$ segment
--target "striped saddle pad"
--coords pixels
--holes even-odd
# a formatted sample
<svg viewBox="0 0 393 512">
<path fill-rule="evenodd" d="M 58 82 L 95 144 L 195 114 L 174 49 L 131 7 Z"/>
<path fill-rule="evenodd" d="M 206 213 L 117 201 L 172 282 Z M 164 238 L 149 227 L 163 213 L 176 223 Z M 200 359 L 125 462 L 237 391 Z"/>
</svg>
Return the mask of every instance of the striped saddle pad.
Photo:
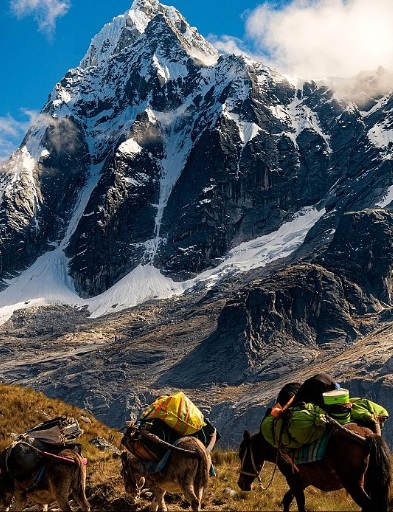
<svg viewBox="0 0 393 512">
<path fill-rule="evenodd" d="M 329 440 L 332 433 L 332 430 L 329 429 L 323 436 L 323 437 L 312 443 L 304 445 L 299 448 L 291 450 L 285 450 L 295 464 L 300 464 L 318 461 L 324 457 L 326 450 L 327 445 Z"/>
</svg>

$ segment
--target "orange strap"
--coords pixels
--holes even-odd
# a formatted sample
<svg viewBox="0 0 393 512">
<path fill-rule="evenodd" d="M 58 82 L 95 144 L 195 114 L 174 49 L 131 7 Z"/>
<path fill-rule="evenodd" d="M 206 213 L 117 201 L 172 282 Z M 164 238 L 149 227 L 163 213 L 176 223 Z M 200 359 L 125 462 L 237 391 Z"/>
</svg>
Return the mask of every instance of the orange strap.
<svg viewBox="0 0 393 512">
<path fill-rule="evenodd" d="M 281 456 L 290 463 L 293 469 L 297 472 L 299 472 L 299 468 L 297 466 L 294 462 L 292 458 L 290 457 L 288 453 L 281 451 L 280 452 Z"/>
<path fill-rule="evenodd" d="M 290 407 L 294 400 L 295 395 L 293 395 L 290 399 L 283 407 L 278 403 L 277 403 L 273 406 L 270 414 L 276 418 L 279 418 L 281 415 L 286 409 Z"/>
</svg>

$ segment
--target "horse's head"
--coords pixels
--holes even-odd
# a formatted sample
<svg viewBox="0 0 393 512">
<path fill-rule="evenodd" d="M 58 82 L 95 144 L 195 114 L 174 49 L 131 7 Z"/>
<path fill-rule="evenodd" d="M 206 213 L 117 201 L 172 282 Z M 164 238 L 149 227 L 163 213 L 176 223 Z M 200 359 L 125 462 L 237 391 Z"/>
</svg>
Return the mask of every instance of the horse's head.
<svg viewBox="0 0 393 512">
<path fill-rule="evenodd" d="M 130 453 L 123 451 L 120 456 L 122 465 L 121 474 L 125 487 L 126 499 L 129 503 L 134 504 L 140 498 L 140 494 L 143 487 L 145 483 L 145 478 L 138 474 L 135 464 L 136 459 Z"/>
<path fill-rule="evenodd" d="M 264 440 L 263 436 L 259 433 L 251 435 L 249 431 L 245 429 L 243 439 L 240 445 L 239 450 L 239 456 L 241 463 L 240 473 L 238 481 L 238 486 L 245 491 L 250 491 L 254 479 L 257 478 L 260 482 L 260 471 L 261 471 L 265 461 L 265 457 L 263 451 L 263 447 L 259 441 Z"/>
</svg>

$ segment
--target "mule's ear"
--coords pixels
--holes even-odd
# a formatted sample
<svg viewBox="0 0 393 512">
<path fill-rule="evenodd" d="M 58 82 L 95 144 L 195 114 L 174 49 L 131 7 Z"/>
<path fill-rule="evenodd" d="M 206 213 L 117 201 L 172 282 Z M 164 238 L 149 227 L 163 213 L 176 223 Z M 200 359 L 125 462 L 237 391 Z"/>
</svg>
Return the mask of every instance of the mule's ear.
<svg viewBox="0 0 393 512">
<path fill-rule="evenodd" d="M 145 479 L 144 477 L 140 477 L 140 478 L 136 485 L 138 486 L 136 487 L 140 490 L 142 489 L 145 483 Z"/>
<path fill-rule="evenodd" d="M 251 435 L 249 431 L 247 430 L 245 430 L 244 433 L 243 437 L 245 441 L 249 441 L 251 439 Z"/>
</svg>

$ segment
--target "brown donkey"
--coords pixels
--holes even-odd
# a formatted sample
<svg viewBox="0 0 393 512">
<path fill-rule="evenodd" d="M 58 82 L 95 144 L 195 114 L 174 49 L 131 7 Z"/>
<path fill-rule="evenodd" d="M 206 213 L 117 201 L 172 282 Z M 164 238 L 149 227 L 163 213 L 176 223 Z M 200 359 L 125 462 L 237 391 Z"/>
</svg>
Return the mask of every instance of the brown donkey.
<svg viewBox="0 0 393 512">
<path fill-rule="evenodd" d="M 14 500 L 12 511 L 21 512 L 29 500 L 44 507 L 49 503 L 57 502 L 62 512 L 72 512 L 69 502 L 70 493 L 84 512 L 90 512 L 90 506 L 85 495 L 86 471 L 86 461 L 75 451 L 71 449 L 64 449 L 58 455 L 46 454 L 33 477 L 22 479 L 14 478 L 13 465 L 13 447 L 9 447 L 0 457 L 1 474 L 0 487 L 0 505 L 5 509 L 9 506 L 13 496 Z"/>
<path fill-rule="evenodd" d="M 248 431 L 244 431 L 244 438 L 239 449 L 239 456 L 241 463 L 241 467 L 238 484 L 243 491 L 250 491 L 254 479 L 260 480 L 260 473 L 265 460 L 275 463 L 286 479 L 290 489 L 285 495 L 282 502 L 284 512 L 289 512 L 291 502 L 295 497 L 299 512 L 306 512 L 304 490 L 307 486 L 311 485 L 324 491 L 331 491 L 345 488 L 356 504 L 361 507 L 362 512 L 388 512 L 391 478 L 391 457 L 389 449 L 383 438 L 367 428 L 352 424 L 348 424 L 334 429 L 327 446 L 325 455 L 322 460 L 308 463 L 297 464 L 298 472 L 292 468 L 291 464 L 287 463 L 275 447 L 268 443 L 261 432 L 251 435 Z"/>
<path fill-rule="evenodd" d="M 192 511 L 196 512 L 201 510 L 201 501 L 208 482 L 211 463 L 210 453 L 214 444 L 206 448 L 200 440 L 190 435 L 179 439 L 174 449 L 179 448 L 188 452 L 172 451 L 165 468 L 158 473 L 149 474 L 141 461 L 130 452 L 122 452 L 121 456 L 122 466 L 121 472 L 124 482 L 127 497 L 134 501 L 138 495 L 144 482 L 153 493 L 155 498 L 152 503 L 151 510 L 166 511 L 164 496 L 166 492 L 175 493 L 183 493 L 185 497 L 190 503 Z"/>
</svg>

